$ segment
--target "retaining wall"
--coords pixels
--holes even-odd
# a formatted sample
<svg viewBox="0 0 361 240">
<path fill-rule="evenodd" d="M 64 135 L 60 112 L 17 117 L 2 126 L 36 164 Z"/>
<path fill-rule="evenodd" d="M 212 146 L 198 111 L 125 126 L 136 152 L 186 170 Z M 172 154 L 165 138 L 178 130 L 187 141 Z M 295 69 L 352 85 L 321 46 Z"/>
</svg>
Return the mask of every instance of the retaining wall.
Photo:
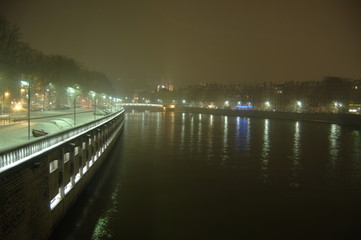
<svg viewBox="0 0 361 240">
<path fill-rule="evenodd" d="M 112 146 L 122 131 L 124 122 L 124 111 L 114 118 L 93 129 L 85 132 L 77 137 L 63 143 L 39 155 L 12 167 L 0 173 L 0 239 L 6 240 L 15 239 L 47 239 L 57 224 L 62 218 L 104 161 Z"/>
</svg>

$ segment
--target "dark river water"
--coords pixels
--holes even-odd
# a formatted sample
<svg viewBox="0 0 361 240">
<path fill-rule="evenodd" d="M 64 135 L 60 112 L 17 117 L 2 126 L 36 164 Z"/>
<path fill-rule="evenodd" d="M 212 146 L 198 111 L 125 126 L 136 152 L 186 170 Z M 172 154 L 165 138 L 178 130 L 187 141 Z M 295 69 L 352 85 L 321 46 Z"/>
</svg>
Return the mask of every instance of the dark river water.
<svg viewBox="0 0 361 240">
<path fill-rule="evenodd" d="M 187 113 L 161 112 L 127 112 L 124 132 L 102 168 L 78 201 L 53 234 L 52 239 L 272 239 L 361 239 L 361 130 L 333 124 L 282 120 L 256 119 Z"/>
</svg>

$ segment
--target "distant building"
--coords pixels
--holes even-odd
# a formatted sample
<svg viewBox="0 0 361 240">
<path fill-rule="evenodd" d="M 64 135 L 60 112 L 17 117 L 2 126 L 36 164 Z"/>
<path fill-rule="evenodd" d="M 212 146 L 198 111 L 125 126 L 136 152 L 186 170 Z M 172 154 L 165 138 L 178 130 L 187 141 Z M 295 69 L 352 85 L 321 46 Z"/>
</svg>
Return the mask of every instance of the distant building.
<svg viewBox="0 0 361 240">
<path fill-rule="evenodd" d="M 175 91 L 174 90 L 174 87 L 172 83 L 168 83 L 164 84 L 159 84 L 157 87 L 157 92 L 164 91 L 162 90 L 167 90 L 171 92 Z"/>
</svg>

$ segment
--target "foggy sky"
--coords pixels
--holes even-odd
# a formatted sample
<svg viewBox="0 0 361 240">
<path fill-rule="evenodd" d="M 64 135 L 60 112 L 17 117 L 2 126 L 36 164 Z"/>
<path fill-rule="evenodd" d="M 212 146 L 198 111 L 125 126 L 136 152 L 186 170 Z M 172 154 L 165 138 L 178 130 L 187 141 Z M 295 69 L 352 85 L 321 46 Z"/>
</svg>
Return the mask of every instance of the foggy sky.
<svg viewBox="0 0 361 240">
<path fill-rule="evenodd" d="M 113 81 L 119 85 L 130 84 L 137 87 L 154 85 L 163 78 L 165 82 L 169 81 L 180 87 L 190 83 L 210 82 L 225 83 L 246 83 L 320 80 L 325 76 L 335 76 L 355 78 L 361 78 L 361 4 L 358 0 L 266 1 L 249 0 L 245 1 L 228 0 L 210 1 L 123 0 L 61 0 L 2 0 L 0 4 L 0 12 L 12 23 L 19 25 L 24 40 L 34 48 L 40 50 L 46 54 L 58 53 L 73 58 L 89 68 L 103 72 Z"/>
</svg>

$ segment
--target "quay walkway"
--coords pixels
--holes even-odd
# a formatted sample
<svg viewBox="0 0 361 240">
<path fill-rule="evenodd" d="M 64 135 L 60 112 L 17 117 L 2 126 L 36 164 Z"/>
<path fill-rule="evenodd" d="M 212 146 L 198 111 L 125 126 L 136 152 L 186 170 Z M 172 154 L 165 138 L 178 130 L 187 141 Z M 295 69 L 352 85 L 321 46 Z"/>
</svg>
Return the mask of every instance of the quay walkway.
<svg viewBox="0 0 361 240">
<path fill-rule="evenodd" d="M 77 199 L 85 187 L 102 165 L 122 131 L 124 123 L 124 109 L 104 116 L 97 116 L 97 119 L 92 121 L 41 137 L 29 140 L 24 143 L 13 145 L 0 150 L 0 180 L 1 184 L 0 193 L 0 239 L 47 239 L 55 227 Z"/>
</svg>

